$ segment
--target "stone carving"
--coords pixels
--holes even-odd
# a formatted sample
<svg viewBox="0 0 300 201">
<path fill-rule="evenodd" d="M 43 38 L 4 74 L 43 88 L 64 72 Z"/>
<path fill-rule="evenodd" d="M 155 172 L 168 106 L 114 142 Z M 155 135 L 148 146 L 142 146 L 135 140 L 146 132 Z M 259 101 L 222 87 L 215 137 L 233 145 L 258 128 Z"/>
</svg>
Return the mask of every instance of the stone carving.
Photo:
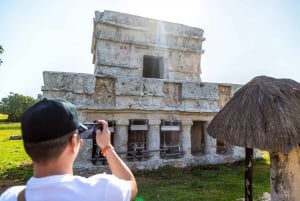
<svg viewBox="0 0 300 201">
<path fill-rule="evenodd" d="M 178 83 L 164 83 L 163 89 L 164 95 L 164 100 L 166 105 L 169 106 L 177 106 L 181 105 L 181 98 L 182 84 Z"/>
<path fill-rule="evenodd" d="M 95 92 L 94 100 L 95 104 L 98 104 L 102 106 L 115 106 L 115 83 L 114 79 L 110 78 L 102 78 L 100 79 L 96 79 Z"/>
<path fill-rule="evenodd" d="M 219 85 L 218 88 L 219 94 L 219 98 L 218 103 L 219 107 L 224 107 L 226 103 L 230 100 L 231 96 L 231 86 L 229 86 Z"/>
</svg>

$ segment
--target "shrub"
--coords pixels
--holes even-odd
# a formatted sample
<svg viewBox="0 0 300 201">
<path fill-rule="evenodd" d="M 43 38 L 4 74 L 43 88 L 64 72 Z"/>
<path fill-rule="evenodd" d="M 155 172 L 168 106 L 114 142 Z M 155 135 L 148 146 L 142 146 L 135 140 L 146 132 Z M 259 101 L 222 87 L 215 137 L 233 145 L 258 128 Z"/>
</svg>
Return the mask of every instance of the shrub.
<svg viewBox="0 0 300 201">
<path fill-rule="evenodd" d="M 9 97 L 2 98 L 1 102 L 0 103 L 0 113 L 8 115 L 7 121 L 12 122 L 19 122 L 24 112 L 29 106 L 33 105 L 36 101 L 37 100 L 29 96 L 24 96 L 20 94 L 14 93 L 11 92 L 8 96 Z"/>
</svg>

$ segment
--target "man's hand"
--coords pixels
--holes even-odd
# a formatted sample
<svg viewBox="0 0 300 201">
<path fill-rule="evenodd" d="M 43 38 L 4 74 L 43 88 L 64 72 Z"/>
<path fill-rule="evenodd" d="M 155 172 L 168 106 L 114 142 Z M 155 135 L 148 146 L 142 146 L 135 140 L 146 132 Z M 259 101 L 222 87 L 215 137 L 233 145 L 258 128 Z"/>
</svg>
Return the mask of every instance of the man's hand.
<svg viewBox="0 0 300 201">
<path fill-rule="evenodd" d="M 97 145 L 101 148 L 107 147 L 106 146 L 111 144 L 110 133 L 108 126 L 108 123 L 106 121 L 102 120 L 98 120 L 98 124 L 102 127 L 102 132 L 101 129 L 97 129 L 96 132 L 96 139 Z"/>
</svg>

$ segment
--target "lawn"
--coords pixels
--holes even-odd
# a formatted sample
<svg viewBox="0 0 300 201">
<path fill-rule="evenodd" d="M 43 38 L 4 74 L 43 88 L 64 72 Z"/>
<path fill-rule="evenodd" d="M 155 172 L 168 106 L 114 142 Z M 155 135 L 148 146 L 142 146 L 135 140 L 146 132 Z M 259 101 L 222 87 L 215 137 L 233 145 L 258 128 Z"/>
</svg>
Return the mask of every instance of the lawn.
<svg viewBox="0 0 300 201">
<path fill-rule="evenodd" d="M 179 169 L 168 166 L 154 171 L 141 171 L 135 173 L 139 186 L 139 195 L 146 200 L 170 200 L 175 201 L 190 200 L 199 201 L 197 200 L 212 201 L 234 201 L 238 198 L 244 197 L 244 161 L 240 161 L 232 164 L 212 165 L 200 165 Z M 269 192 L 270 187 L 269 180 L 269 166 L 264 159 L 255 160 L 254 170 L 253 187 L 253 197 L 257 199 L 265 192 Z"/>
<path fill-rule="evenodd" d="M 8 115 L 0 114 L 0 121 L 5 121 L 8 117 Z"/>
<path fill-rule="evenodd" d="M 244 197 L 244 161 L 240 161 L 232 164 L 210 165 L 199 165 L 180 169 L 168 166 L 152 171 L 147 170 L 141 171 L 136 171 L 135 173 L 139 188 L 139 194 L 136 201 L 153 201 L 157 200 L 162 201 L 181 201 L 185 200 L 194 201 L 234 201 L 238 198 Z M 20 123 L 6 123 L 0 121 L 0 185 L 0 193 L 10 185 L 20 184 L 24 184 L 28 178 L 32 175 L 32 165 L 30 159 L 25 153 L 23 147 L 22 140 L 9 140 L 10 135 L 20 135 Z M 270 187 L 269 178 L 269 165 L 268 156 L 263 159 L 256 160 L 254 166 L 253 193 L 256 200 L 265 192 L 269 192 Z"/>
<path fill-rule="evenodd" d="M 20 123 L 10 123 L 0 122 L 0 176 L 1 180 L 0 185 L 0 190 L 12 184 L 22 184 L 30 177 L 32 170 L 31 160 L 25 153 L 22 140 L 9 140 L 10 136 L 15 135 L 20 135 Z"/>
</svg>

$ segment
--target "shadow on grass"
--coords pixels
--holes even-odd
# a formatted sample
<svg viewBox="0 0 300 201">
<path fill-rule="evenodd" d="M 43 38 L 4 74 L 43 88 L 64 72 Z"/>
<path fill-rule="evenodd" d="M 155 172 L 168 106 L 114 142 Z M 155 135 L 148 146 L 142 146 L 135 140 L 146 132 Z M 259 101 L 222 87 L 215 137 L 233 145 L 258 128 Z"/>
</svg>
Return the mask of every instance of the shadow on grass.
<svg viewBox="0 0 300 201">
<path fill-rule="evenodd" d="M 15 167 L 11 167 L 6 169 L 4 168 L 1 169 L 4 171 L 0 172 L 0 194 L 5 190 L 11 186 L 20 185 L 25 185 L 27 180 L 32 176 L 33 168 L 32 164 L 25 164 Z"/>
</svg>

